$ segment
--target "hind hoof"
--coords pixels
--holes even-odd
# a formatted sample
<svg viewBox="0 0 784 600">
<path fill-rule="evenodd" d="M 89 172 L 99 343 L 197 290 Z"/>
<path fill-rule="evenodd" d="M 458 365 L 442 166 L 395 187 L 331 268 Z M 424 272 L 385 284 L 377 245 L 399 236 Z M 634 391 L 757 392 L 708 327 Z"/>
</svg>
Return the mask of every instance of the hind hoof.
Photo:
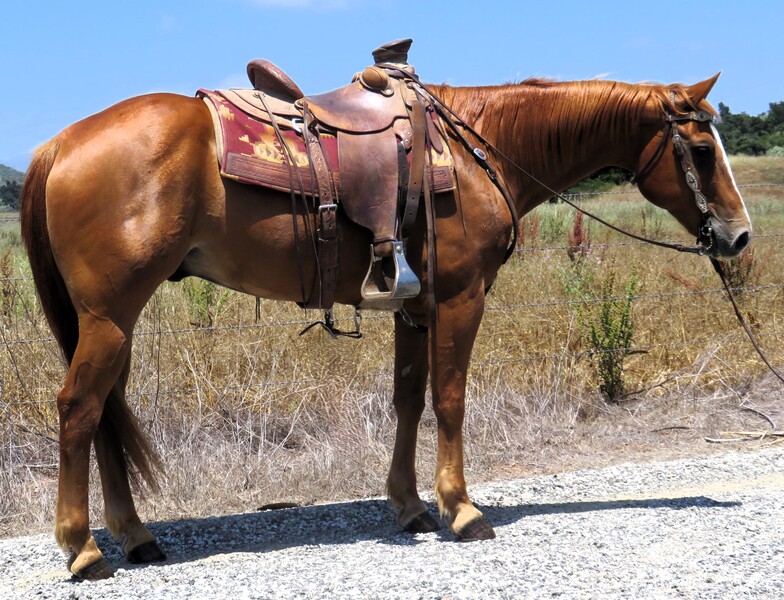
<svg viewBox="0 0 784 600">
<path fill-rule="evenodd" d="M 110 578 L 114 576 L 114 572 L 107 561 L 103 558 L 100 558 L 99 560 L 83 568 L 76 572 L 72 573 L 72 579 L 79 580 L 85 580 L 92 581 L 106 579 Z M 69 568 L 75 559 L 75 555 L 73 555 L 69 560 Z"/>
<path fill-rule="evenodd" d="M 130 551 L 127 555 L 129 562 L 136 564 L 165 561 L 167 557 L 156 541 L 150 541 L 141 544 Z"/>
<path fill-rule="evenodd" d="M 404 531 L 411 533 L 427 533 L 439 530 L 441 527 L 440 523 L 430 513 L 426 512 L 417 516 L 404 527 Z"/>
<path fill-rule="evenodd" d="M 472 541 L 494 539 L 496 536 L 494 530 L 488 521 L 483 517 L 478 517 L 468 523 L 458 531 L 455 532 L 457 536 L 458 541 Z"/>
</svg>

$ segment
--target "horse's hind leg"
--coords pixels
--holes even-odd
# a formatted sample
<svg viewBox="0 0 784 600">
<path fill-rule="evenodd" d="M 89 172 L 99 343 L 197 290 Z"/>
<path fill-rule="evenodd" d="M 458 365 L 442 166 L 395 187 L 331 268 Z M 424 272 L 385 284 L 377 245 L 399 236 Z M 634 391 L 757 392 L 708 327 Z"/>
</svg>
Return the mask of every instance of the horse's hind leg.
<svg viewBox="0 0 784 600">
<path fill-rule="evenodd" d="M 166 556 L 157 543 L 155 537 L 140 520 L 136 511 L 129 482 L 128 466 L 122 442 L 123 432 L 118 431 L 118 424 L 124 423 L 124 428 L 137 427 L 134 416 L 130 412 L 125 401 L 125 389 L 130 368 L 130 351 L 121 375 L 109 394 L 94 442 L 96 457 L 100 473 L 105 507 L 105 519 L 108 529 L 116 540 L 123 540 L 123 551 L 131 563 L 144 563 L 165 560 Z"/>
<path fill-rule="evenodd" d="M 430 515 L 418 494 L 415 467 L 417 432 L 425 404 L 425 394 L 428 371 L 427 346 L 427 331 L 421 331 L 407 324 L 397 312 L 395 318 L 395 342 L 394 405 L 397 416 L 397 428 L 393 456 L 387 483 L 387 491 L 390 500 L 397 510 L 397 523 L 406 530 L 413 533 L 434 531 L 440 528 L 438 521 Z"/>
<path fill-rule="evenodd" d="M 88 503 L 90 446 L 97 433 L 106 397 L 121 375 L 129 351 L 130 335 L 110 320 L 83 309 L 79 317 L 79 340 L 63 388 L 56 399 L 60 422 L 60 463 L 55 534 L 57 541 L 65 551 L 70 551 L 69 568 L 75 576 L 85 579 L 99 579 L 111 576 L 112 571 L 100 552 L 90 531 Z"/>
</svg>

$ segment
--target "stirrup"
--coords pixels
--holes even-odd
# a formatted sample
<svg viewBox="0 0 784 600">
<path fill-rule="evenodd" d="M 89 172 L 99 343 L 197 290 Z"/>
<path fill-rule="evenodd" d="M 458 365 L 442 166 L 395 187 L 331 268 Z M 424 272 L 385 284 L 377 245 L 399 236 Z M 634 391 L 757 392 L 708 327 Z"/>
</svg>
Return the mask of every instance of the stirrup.
<svg viewBox="0 0 784 600">
<path fill-rule="evenodd" d="M 411 269 L 405 258 L 402 241 L 394 241 L 392 256 L 386 257 L 376 256 L 372 244 L 370 249 L 371 253 L 371 261 L 369 269 L 361 289 L 362 298 L 371 305 L 377 302 L 392 301 L 415 297 L 419 294 L 421 287 L 418 279 Z"/>
</svg>

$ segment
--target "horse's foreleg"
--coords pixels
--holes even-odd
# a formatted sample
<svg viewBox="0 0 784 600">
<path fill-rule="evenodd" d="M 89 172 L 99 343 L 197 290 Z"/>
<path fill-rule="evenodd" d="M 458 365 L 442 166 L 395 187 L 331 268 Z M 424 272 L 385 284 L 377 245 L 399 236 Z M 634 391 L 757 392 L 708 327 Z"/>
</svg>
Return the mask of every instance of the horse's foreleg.
<svg viewBox="0 0 784 600">
<path fill-rule="evenodd" d="M 468 540 L 494 538 L 495 533 L 480 511 L 474 507 L 468 496 L 464 476 L 462 430 L 465 411 L 465 392 L 470 356 L 484 308 L 484 296 L 481 290 L 475 293 L 465 293 L 438 306 L 438 319 L 435 331 L 431 331 L 431 367 L 431 383 L 434 410 L 438 426 L 438 450 L 435 489 L 441 515 L 451 526 L 452 531 L 461 539 Z"/>
<path fill-rule="evenodd" d="M 158 544 L 154 536 L 140 520 L 136 511 L 129 483 L 127 460 L 117 431 L 113 422 L 105 416 L 99 426 L 94 442 L 96 457 L 100 473 L 105 507 L 105 520 L 108 528 L 115 540 L 123 540 L 123 551 L 131 563 L 144 563 L 165 560 L 166 556 Z M 110 394 L 115 396 L 112 401 L 119 407 L 125 407 L 125 389 L 130 368 L 130 351 L 121 375 Z M 105 410 L 112 410 L 108 399 Z"/>
<path fill-rule="evenodd" d="M 393 456 L 387 483 L 388 497 L 397 510 L 396 520 L 401 527 L 410 532 L 429 532 L 439 528 L 439 523 L 428 511 L 418 494 L 415 467 L 416 448 L 418 427 L 425 404 L 425 394 L 428 371 L 427 346 L 427 331 L 419 330 L 404 322 L 397 312 L 395 318 L 395 360 L 394 383 L 394 404 L 397 416 L 397 428 Z"/>
<path fill-rule="evenodd" d="M 106 397 L 122 371 L 128 351 L 127 336 L 110 320 L 86 312 L 79 317 L 79 341 L 70 366 L 64 386 L 57 398 L 60 427 L 60 463 L 55 535 L 60 547 L 72 553 L 67 565 L 73 574 L 83 579 L 98 579 L 112 576 L 112 571 L 100 552 L 90 531 L 88 504 L 90 447 L 98 428 Z"/>
</svg>

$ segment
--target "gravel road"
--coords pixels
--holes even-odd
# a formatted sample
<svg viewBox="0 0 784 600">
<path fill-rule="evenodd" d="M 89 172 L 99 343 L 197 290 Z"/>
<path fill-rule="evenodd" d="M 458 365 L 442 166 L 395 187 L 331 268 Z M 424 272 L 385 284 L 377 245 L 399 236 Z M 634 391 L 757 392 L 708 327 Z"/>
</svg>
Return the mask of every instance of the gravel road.
<svg viewBox="0 0 784 600">
<path fill-rule="evenodd" d="M 95 535 L 117 573 L 113 579 L 101 582 L 71 582 L 63 559 L 50 534 L 0 540 L 0 598 L 118 598 L 192 599 L 387 598 L 433 599 L 514 598 L 781 598 L 784 581 L 784 510 L 784 448 L 776 446 L 750 452 L 733 452 L 705 458 L 617 466 L 515 480 L 471 488 L 475 500 L 496 528 L 497 540 L 457 544 L 447 531 L 411 536 L 394 527 L 392 512 L 384 500 L 377 499 L 150 525 L 170 556 L 167 562 L 145 567 L 128 564 L 103 529 Z"/>
</svg>

